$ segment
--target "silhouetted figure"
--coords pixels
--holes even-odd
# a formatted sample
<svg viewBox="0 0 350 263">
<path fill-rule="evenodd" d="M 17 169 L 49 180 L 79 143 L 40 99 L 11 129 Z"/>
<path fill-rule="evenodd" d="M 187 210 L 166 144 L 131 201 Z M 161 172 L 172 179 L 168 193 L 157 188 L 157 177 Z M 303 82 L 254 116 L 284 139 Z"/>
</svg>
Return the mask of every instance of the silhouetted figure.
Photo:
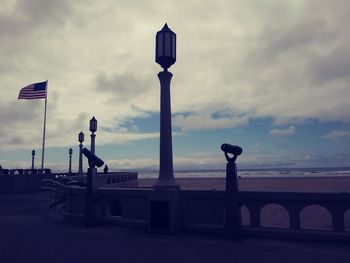
<svg viewBox="0 0 350 263">
<path fill-rule="evenodd" d="M 104 174 L 107 174 L 108 173 L 108 169 L 109 169 L 107 165 L 105 165 L 104 168 Z"/>
</svg>

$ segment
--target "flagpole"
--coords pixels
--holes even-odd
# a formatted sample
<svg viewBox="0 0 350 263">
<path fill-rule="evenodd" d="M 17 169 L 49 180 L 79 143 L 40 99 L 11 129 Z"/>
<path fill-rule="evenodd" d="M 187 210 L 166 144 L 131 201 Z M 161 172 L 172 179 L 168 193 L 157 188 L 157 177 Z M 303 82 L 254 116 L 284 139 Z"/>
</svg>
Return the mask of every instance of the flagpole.
<svg viewBox="0 0 350 263">
<path fill-rule="evenodd" d="M 44 161 L 45 145 L 46 128 L 46 122 L 47 106 L 47 102 L 48 86 L 48 81 L 47 79 L 46 90 L 45 103 L 44 120 L 43 135 L 42 152 L 42 156 L 41 169 L 44 169 Z"/>
</svg>

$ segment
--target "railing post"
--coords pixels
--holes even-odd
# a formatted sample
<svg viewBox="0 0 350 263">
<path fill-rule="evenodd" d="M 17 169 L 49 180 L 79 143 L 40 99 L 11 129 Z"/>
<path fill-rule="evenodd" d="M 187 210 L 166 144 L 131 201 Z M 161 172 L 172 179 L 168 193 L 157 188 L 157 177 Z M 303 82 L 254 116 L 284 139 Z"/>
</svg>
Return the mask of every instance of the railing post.
<svg viewBox="0 0 350 263">
<path fill-rule="evenodd" d="M 261 212 L 262 205 L 251 205 L 249 206 L 250 216 L 251 226 L 254 227 L 260 227 L 261 225 L 260 210 Z"/>
<path fill-rule="evenodd" d="M 289 214 L 290 222 L 290 229 L 300 230 L 301 229 L 300 214 L 302 207 L 295 205 L 290 205 L 286 204 L 285 207 L 286 207 Z"/>
<path fill-rule="evenodd" d="M 332 209 L 328 208 L 331 214 L 332 218 L 333 232 L 343 232 L 345 231 L 344 216 L 346 210 L 344 209 L 346 208 L 337 207 L 333 207 L 331 208 Z"/>
</svg>

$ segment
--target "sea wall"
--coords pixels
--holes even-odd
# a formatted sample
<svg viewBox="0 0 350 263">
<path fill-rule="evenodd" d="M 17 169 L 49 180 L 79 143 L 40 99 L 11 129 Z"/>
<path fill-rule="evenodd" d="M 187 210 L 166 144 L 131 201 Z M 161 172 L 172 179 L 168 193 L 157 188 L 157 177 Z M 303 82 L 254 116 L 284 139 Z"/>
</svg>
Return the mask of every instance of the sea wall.
<svg viewBox="0 0 350 263">
<path fill-rule="evenodd" d="M 240 192 L 243 231 L 246 235 L 259 236 L 272 236 L 303 239 L 350 240 L 350 194 L 340 193 L 309 193 L 267 192 Z M 152 219 L 152 203 L 156 191 L 159 196 L 166 194 L 149 188 L 103 188 L 98 190 L 96 201 L 98 205 L 99 216 L 102 221 L 122 225 L 129 225 L 150 228 Z M 179 230 L 208 232 L 223 233 L 225 213 L 224 203 L 225 191 L 201 191 L 183 190 L 178 192 L 180 202 L 175 212 L 179 221 Z M 84 218 L 85 188 L 70 188 L 67 192 L 67 206 L 65 214 L 66 218 Z"/>
</svg>

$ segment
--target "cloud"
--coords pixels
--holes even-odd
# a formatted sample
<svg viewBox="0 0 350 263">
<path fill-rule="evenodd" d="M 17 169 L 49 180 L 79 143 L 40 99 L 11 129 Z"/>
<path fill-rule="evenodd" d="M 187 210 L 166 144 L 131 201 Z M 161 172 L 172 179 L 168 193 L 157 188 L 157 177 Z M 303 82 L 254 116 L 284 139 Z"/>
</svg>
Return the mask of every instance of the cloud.
<svg viewBox="0 0 350 263">
<path fill-rule="evenodd" d="M 346 138 L 350 137 L 350 131 L 348 130 L 333 130 L 331 131 L 325 135 L 324 134 L 324 138 L 331 139 L 331 140 L 335 140 L 339 139 Z"/>
<path fill-rule="evenodd" d="M 307 120 L 350 122 L 350 117 L 348 113 L 350 92 L 349 55 L 350 32 L 346 26 L 348 22 L 349 1 L 312 0 L 305 2 L 271 0 L 265 3 L 258 1 L 179 1 L 175 3 L 152 0 L 145 3 L 134 1 L 85 1 L 3 0 L 0 12 L 0 50 L 2 57 L 0 64 L 0 79 L 3 88 L 1 93 L 0 120 L 3 124 L 0 140 L 2 149 L 12 149 L 33 148 L 41 145 L 43 110 L 42 101 L 17 101 L 19 89 L 25 85 L 42 80 L 49 79 L 47 142 L 48 147 L 63 147 L 77 142 L 77 135 L 81 130 L 88 134 L 88 120 L 95 115 L 100 126 L 115 132 L 98 131 L 99 143 L 107 144 L 126 143 L 136 140 L 155 139 L 159 134 L 144 132 L 142 128 L 123 130 L 125 123 L 159 112 L 159 82 L 156 75 L 161 69 L 154 61 L 154 35 L 166 21 L 177 34 L 177 63 L 169 69 L 173 72 L 171 91 L 172 98 L 173 124 L 184 131 L 226 129 L 249 124 L 251 119 L 270 118 L 289 129 L 271 129 L 271 136 L 289 136 L 295 134 L 296 128 L 292 126 Z"/>
<path fill-rule="evenodd" d="M 125 101 L 129 102 L 133 101 L 136 97 L 140 97 L 144 96 L 146 91 L 150 89 L 151 83 L 149 79 L 141 75 L 136 76 L 130 72 L 131 73 L 125 73 L 123 74 L 119 73 L 115 73 L 110 77 L 104 76 L 106 75 L 101 75 L 97 76 L 96 85 L 96 91 L 103 93 L 107 93 L 111 96 L 111 100 L 115 102 L 121 102 Z"/>
<path fill-rule="evenodd" d="M 269 131 L 271 132 L 269 132 L 271 136 L 276 137 L 280 137 L 291 136 L 295 134 L 296 132 L 296 128 L 293 126 L 288 127 L 290 128 L 284 129 L 273 129 Z"/>
<path fill-rule="evenodd" d="M 227 128 L 235 127 L 247 124 L 249 121 L 249 117 L 245 116 L 219 117 L 215 118 L 211 116 L 203 114 L 191 114 L 186 116 L 184 115 L 179 115 L 175 116 L 173 122 L 175 127 L 180 127 L 183 131 L 196 130 L 213 130 Z"/>
</svg>

